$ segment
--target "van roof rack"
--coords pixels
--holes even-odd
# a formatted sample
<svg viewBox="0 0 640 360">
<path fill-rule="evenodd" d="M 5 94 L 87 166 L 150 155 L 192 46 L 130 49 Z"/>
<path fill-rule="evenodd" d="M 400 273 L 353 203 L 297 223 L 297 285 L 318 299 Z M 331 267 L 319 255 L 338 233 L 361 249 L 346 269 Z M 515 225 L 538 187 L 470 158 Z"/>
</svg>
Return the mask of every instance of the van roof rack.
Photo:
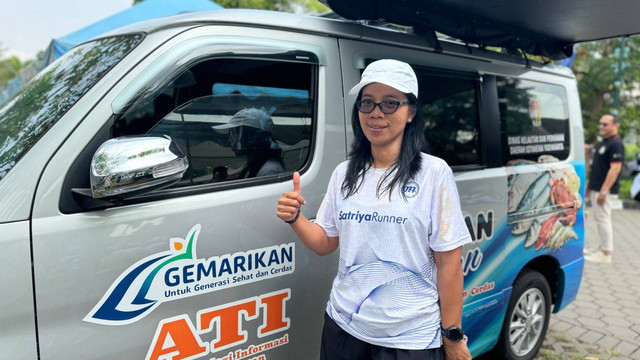
<svg viewBox="0 0 640 360">
<path fill-rule="evenodd" d="M 484 45 L 465 42 L 462 40 L 439 32 L 428 28 L 426 35 L 424 29 L 417 29 L 412 26 L 399 24 L 387 21 L 385 19 L 369 20 L 356 20 L 344 18 L 335 12 L 331 10 L 316 16 L 320 17 L 330 19 L 347 21 L 377 28 L 393 30 L 409 34 L 415 34 L 418 36 L 428 37 L 435 40 L 437 52 L 441 51 L 441 47 L 439 46 L 438 42 L 443 40 L 465 46 L 471 53 L 471 48 L 486 49 Z M 523 57 L 517 50 L 509 54 L 519 57 Z"/>
<path fill-rule="evenodd" d="M 609 1 L 595 0 L 545 0 L 539 1 L 519 0 L 319 0 L 345 19 L 360 20 L 375 20 L 383 17 L 389 22 L 413 27 L 425 34 L 434 30 L 461 40 L 466 43 L 473 43 L 482 46 L 494 46 L 541 56 L 555 60 L 571 56 L 575 43 L 636 34 L 640 33 L 640 22 L 636 19 L 640 11 L 640 0 L 618 0 L 613 7 Z"/>
</svg>

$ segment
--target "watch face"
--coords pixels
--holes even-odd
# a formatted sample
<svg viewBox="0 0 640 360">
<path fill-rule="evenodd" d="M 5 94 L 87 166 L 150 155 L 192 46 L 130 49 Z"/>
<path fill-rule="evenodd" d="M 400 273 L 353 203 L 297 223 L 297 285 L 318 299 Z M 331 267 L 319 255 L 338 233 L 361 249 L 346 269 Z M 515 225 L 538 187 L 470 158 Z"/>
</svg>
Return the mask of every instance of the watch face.
<svg viewBox="0 0 640 360">
<path fill-rule="evenodd" d="M 461 329 L 456 327 L 454 327 L 449 329 L 449 337 L 454 341 L 460 341 L 463 337 L 463 333 Z"/>
<path fill-rule="evenodd" d="M 452 326 L 446 329 L 443 329 L 443 333 L 448 339 L 452 341 L 457 342 L 463 339 L 464 334 L 462 330 L 462 329 L 456 326 Z"/>
</svg>

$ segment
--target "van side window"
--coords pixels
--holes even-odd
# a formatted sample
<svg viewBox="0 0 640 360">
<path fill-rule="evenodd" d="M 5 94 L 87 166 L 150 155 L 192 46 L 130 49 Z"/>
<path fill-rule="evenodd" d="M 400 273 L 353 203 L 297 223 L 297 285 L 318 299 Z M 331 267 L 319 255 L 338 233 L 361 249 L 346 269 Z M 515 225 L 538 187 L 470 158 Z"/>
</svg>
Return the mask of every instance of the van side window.
<svg viewBox="0 0 640 360">
<path fill-rule="evenodd" d="M 508 164 L 523 160 L 538 162 L 546 162 L 563 160 L 567 158 L 570 150 L 569 115 L 566 91 L 562 86 L 504 77 L 497 77 L 497 81 L 501 127 L 501 133 L 504 163 Z"/>
<path fill-rule="evenodd" d="M 441 75 L 437 73 L 427 73 L 418 71 L 420 88 L 419 94 L 425 126 L 424 133 L 429 147 L 428 152 L 445 160 L 450 166 L 471 165 L 479 165 L 481 160 L 478 127 L 479 117 L 478 113 L 477 90 L 478 80 L 470 77 Z"/>
<path fill-rule="evenodd" d="M 114 136 L 142 134 L 167 135 L 174 139 L 189 161 L 189 169 L 175 187 L 212 183 L 271 175 L 299 170 L 305 164 L 310 151 L 312 118 L 314 108 L 312 87 L 313 65 L 304 63 L 292 63 L 270 60 L 232 58 L 207 60 L 194 65 L 187 69 L 147 100 L 135 102 L 115 123 Z"/>
</svg>

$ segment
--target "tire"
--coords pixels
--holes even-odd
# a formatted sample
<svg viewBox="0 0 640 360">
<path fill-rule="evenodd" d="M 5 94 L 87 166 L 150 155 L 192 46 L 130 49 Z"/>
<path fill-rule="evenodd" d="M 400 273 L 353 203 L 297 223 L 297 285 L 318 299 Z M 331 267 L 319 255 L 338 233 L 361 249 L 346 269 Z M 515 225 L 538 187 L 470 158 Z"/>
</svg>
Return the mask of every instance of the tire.
<svg viewBox="0 0 640 360">
<path fill-rule="evenodd" d="M 512 360 L 532 360 L 537 354 L 544 340 L 549 324 L 551 305 L 551 291 L 547 280 L 541 273 L 525 268 L 515 280 L 501 332 L 496 349 L 498 358 Z"/>
</svg>

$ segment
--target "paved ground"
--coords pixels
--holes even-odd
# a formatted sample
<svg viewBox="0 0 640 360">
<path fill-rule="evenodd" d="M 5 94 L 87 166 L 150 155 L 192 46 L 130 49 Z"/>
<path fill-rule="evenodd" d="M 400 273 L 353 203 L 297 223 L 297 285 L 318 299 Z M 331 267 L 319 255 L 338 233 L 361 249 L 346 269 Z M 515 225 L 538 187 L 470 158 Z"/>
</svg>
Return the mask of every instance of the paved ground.
<svg viewBox="0 0 640 360">
<path fill-rule="evenodd" d="M 614 225 L 614 247 L 612 264 L 597 264 L 586 262 L 580 290 L 576 299 L 565 309 L 551 317 L 549 330 L 541 351 L 535 360 L 615 359 L 640 359 L 640 209 L 626 209 L 613 211 Z M 585 247 L 591 248 L 597 245 L 597 232 L 594 222 L 589 216 L 590 208 L 587 208 Z"/>
</svg>

